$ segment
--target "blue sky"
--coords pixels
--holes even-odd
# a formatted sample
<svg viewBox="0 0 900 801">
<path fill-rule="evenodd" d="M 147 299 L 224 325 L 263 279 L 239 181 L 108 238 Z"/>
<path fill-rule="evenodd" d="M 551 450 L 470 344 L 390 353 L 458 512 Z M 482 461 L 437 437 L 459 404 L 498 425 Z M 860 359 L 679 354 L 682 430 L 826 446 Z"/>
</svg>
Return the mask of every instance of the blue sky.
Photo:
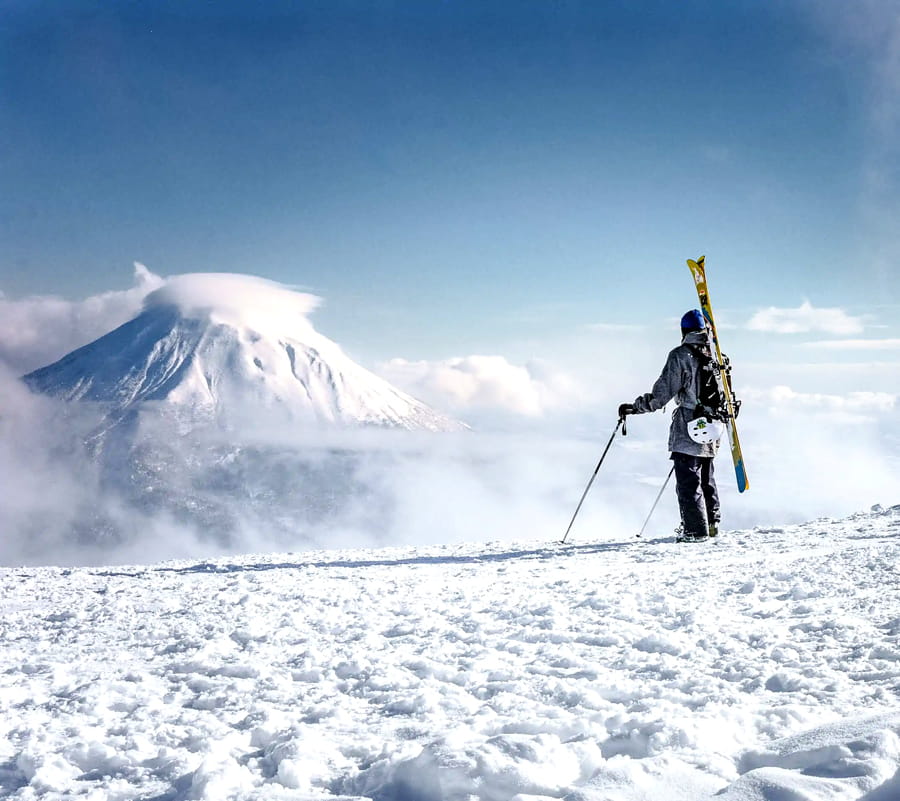
<svg viewBox="0 0 900 801">
<path fill-rule="evenodd" d="M 604 325 L 637 324 L 652 332 L 653 365 L 672 332 L 667 326 L 695 301 L 684 258 L 708 254 L 714 298 L 747 362 L 788 365 L 895 359 L 897 349 L 798 349 L 797 336 L 895 339 L 899 248 L 891 212 L 900 211 L 896 114 L 899 13 L 887 2 L 862 2 L 849 11 L 839 2 L 418 2 L 6 3 L 0 19 L 0 126 L 5 144 L 0 179 L 0 288 L 8 298 L 52 294 L 74 299 L 130 286 L 134 259 L 161 275 L 198 271 L 245 272 L 303 287 L 326 298 L 316 325 L 369 363 L 401 356 L 416 361 L 497 352 L 515 361 L 556 357 L 570 369 L 591 352 Z M 865 321 L 856 331 L 744 329 L 761 308 L 798 309 L 803 301 Z M 616 335 L 626 349 L 637 334 Z M 879 386 L 868 372 L 859 386 Z"/>
</svg>

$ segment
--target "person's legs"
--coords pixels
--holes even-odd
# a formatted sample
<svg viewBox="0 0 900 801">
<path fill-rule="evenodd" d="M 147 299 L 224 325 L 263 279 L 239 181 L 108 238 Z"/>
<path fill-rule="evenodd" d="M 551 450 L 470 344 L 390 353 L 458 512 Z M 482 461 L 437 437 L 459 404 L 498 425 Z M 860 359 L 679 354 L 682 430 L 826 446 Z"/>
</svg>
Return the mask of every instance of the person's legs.
<svg viewBox="0 0 900 801">
<path fill-rule="evenodd" d="M 720 507 L 714 469 L 714 459 L 710 458 L 701 458 L 701 486 L 705 503 L 706 515 L 709 527 L 710 536 L 716 536 L 720 519 Z"/>
<path fill-rule="evenodd" d="M 683 532 L 686 537 L 708 537 L 708 529 L 706 507 L 702 481 L 702 458 L 676 452 L 672 454 L 675 469 L 676 491 L 684 528 Z"/>
</svg>

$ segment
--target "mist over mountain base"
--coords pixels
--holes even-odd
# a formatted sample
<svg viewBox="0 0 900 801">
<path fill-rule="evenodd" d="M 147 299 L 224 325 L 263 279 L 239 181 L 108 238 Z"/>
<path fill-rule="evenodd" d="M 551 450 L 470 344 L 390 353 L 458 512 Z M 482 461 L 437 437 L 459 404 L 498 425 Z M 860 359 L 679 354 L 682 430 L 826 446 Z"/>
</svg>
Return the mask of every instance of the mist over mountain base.
<svg viewBox="0 0 900 801">
<path fill-rule="evenodd" d="M 529 539 L 552 541 L 562 536 L 615 422 L 591 417 L 562 422 L 546 430 L 433 432 L 363 427 L 321 429 L 300 424 L 275 408 L 215 416 L 201 406 L 182 407 L 161 402 L 142 403 L 141 409 L 114 415 L 103 404 L 73 403 L 34 394 L 14 377 L 0 374 L 0 466 L 7 490 L 0 495 L 0 564 L 71 565 L 150 563 L 173 558 L 206 558 L 239 553 Z M 739 528 L 793 523 L 895 503 L 900 474 L 895 427 L 769 415 L 751 406 L 740 418 L 752 489 L 738 495 L 726 453 L 715 460 L 726 527 Z M 639 531 L 670 468 L 665 442 L 668 422 L 665 415 L 645 415 L 630 421 L 628 435 L 617 437 L 571 531 L 572 541 L 628 541 Z M 669 535 L 679 521 L 671 485 L 648 523 L 647 536 Z"/>
<path fill-rule="evenodd" d="M 152 544 L 155 530 L 165 529 L 170 546 L 178 541 L 193 553 L 231 553 L 265 544 L 266 548 L 295 548 L 328 547 L 341 532 L 352 530 L 376 545 L 396 526 L 397 504 L 389 488 L 403 454 L 385 432 L 359 432 L 359 439 L 373 443 L 352 448 L 341 442 L 353 440 L 353 432 L 320 433 L 298 442 L 283 432 L 277 443 L 271 431 L 237 433 L 212 422 L 185 421 L 182 416 L 145 410 L 90 428 L 88 418 L 101 415 L 101 410 L 83 406 L 71 411 L 69 437 L 50 451 L 47 458 L 74 483 L 74 495 L 65 511 L 52 501 L 35 506 L 18 519 L 26 559 L 66 560 L 65 551 L 80 550 L 104 561 Z M 64 553 L 44 549 L 53 530 Z M 157 541 L 158 558 L 174 557 L 185 551 L 169 551 Z"/>
</svg>

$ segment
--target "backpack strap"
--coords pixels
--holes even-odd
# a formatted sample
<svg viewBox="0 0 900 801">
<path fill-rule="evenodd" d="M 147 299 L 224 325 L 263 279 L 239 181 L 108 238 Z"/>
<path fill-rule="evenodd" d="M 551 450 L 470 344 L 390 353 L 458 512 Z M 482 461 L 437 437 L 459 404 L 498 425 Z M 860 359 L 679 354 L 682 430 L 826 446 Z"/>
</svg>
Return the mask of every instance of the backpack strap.
<svg viewBox="0 0 900 801">
<path fill-rule="evenodd" d="M 689 351 L 702 360 L 711 360 L 712 358 L 708 345 L 699 345 L 695 343 L 682 343 Z"/>
<path fill-rule="evenodd" d="M 682 343 L 696 357 L 699 363 L 696 373 L 695 395 L 697 399 L 697 404 L 693 410 L 694 417 L 706 416 L 717 418 L 721 416 L 719 410 L 708 403 L 704 403 L 704 386 L 709 386 L 709 382 L 714 380 L 713 374 L 714 370 L 712 356 L 708 345 L 702 345 L 695 343 Z M 719 397 L 718 389 L 716 385 L 716 397 Z"/>
</svg>

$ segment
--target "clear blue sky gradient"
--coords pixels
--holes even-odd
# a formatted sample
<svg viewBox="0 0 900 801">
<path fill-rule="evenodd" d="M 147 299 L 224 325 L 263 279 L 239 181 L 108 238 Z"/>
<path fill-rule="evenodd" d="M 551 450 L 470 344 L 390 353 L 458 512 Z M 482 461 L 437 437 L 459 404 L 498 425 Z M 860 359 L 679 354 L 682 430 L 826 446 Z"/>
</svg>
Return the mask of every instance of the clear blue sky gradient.
<svg viewBox="0 0 900 801">
<path fill-rule="evenodd" d="M 247 272 L 312 289 L 328 301 L 316 318 L 326 335 L 390 349 L 385 354 L 444 356 L 537 327 L 550 336 L 576 324 L 676 317 L 693 295 L 683 259 L 706 253 L 717 271 L 714 286 L 723 303 L 750 311 L 761 306 L 842 305 L 858 309 L 867 299 L 860 276 L 884 303 L 898 301 L 897 270 L 874 258 L 880 229 L 870 218 L 873 135 L 873 69 L 864 47 L 841 47 L 811 2 L 628 2 L 189 2 L 107 3 L 17 1 L 0 10 L 0 182 L 0 288 L 9 296 L 52 292 L 74 297 L 128 285 L 135 258 L 163 274 L 209 270 Z M 878 190 L 896 204 L 896 172 Z"/>
</svg>

